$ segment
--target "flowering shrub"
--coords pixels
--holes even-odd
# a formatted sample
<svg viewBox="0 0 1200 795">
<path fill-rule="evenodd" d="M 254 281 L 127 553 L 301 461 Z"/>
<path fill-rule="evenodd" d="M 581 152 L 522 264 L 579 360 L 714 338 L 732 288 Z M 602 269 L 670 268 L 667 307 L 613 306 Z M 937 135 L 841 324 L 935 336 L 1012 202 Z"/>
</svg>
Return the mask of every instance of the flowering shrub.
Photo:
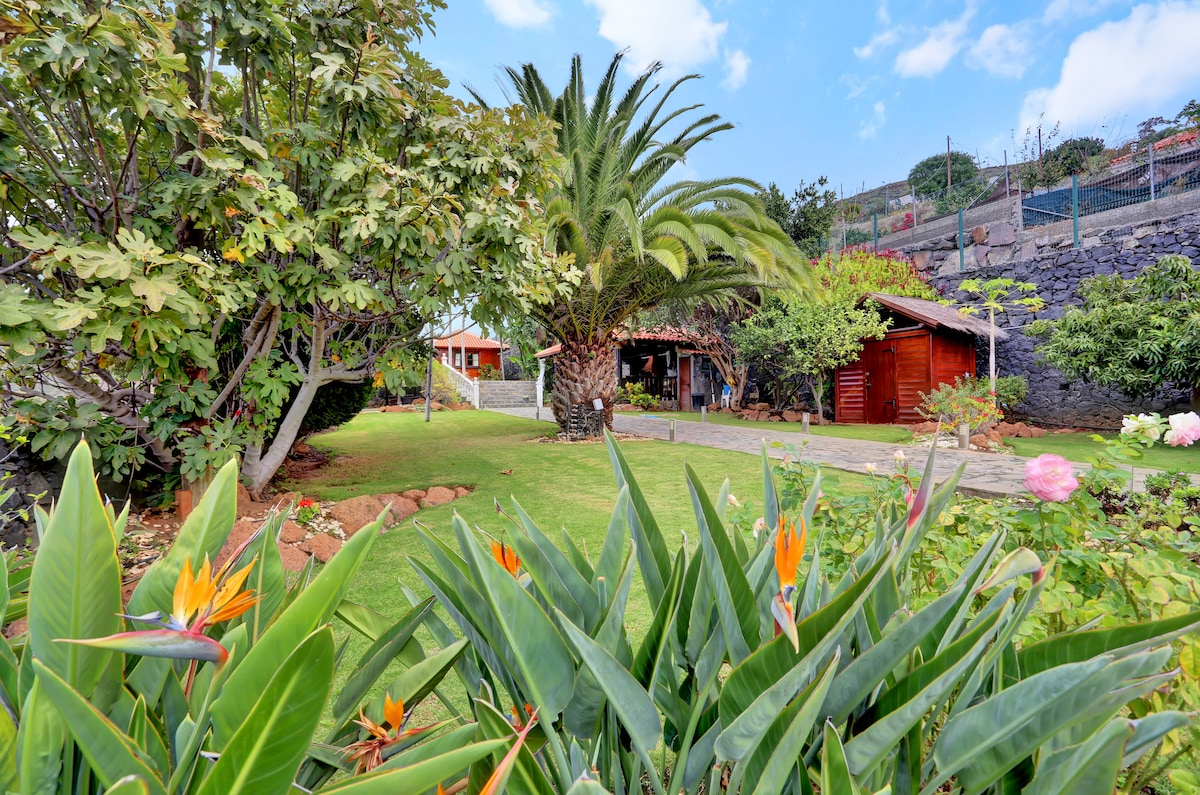
<svg viewBox="0 0 1200 795">
<path fill-rule="evenodd" d="M 319 504 L 310 498 L 304 497 L 299 500 L 296 506 L 296 521 L 300 524 L 307 524 L 320 515 L 321 510 Z"/>
<path fill-rule="evenodd" d="M 891 232 L 895 232 L 907 230 L 914 226 L 914 214 L 911 212 L 906 212 L 902 219 L 891 225 L 890 230 Z"/>
<path fill-rule="evenodd" d="M 960 377 L 956 377 L 954 385 L 942 384 L 929 394 L 921 393 L 922 403 L 916 408 L 922 415 L 932 420 L 944 422 L 953 425 L 966 424 L 974 431 L 1003 418 L 1003 414 L 997 404 L 995 394 L 986 391 L 987 384 L 977 379 Z M 980 394 L 981 385 L 985 393 Z"/>
</svg>

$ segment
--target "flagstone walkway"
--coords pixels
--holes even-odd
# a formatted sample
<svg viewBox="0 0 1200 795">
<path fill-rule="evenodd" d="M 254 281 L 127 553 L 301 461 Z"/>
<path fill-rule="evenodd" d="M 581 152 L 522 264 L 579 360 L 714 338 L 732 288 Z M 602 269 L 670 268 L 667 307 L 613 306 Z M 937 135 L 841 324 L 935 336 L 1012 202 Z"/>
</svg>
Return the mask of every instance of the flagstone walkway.
<svg viewBox="0 0 1200 795">
<path fill-rule="evenodd" d="M 778 442 L 792 446 L 793 456 L 824 466 L 862 474 L 866 463 L 873 462 L 884 472 L 892 471 L 894 451 L 903 450 L 911 466 L 923 468 L 929 448 L 801 433 L 781 423 L 764 423 L 762 428 L 754 428 L 676 420 L 675 443 L 693 444 L 758 455 L 765 439 L 770 457 L 781 459 L 788 449 L 771 443 Z M 1028 459 L 1024 457 L 947 448 L 939 449 L 935 463 L 935 476 L 938 481 L 946 479 L 964 462 L 966 467 L 957 489 L 960 493 L 984 497 L 1027 495 L 1023 485 L 1024 469 Z M 670 420 L 649 415 L 639 416 L 615 415 L 614 431 L 664 440 L 669 438 Z M 493 411 L 534 419 L 534 408 L 493 409 Z M 1145 476 L 1156 470 L 1136 469 L 1134 484 L 1140 488 Z M 1088 465 L 1074 464 L 1076 473 L 1086 471 Z M 550 410 L 546 408 L 540 413 L 543 420 L 550 418 Z"/>
</svg>

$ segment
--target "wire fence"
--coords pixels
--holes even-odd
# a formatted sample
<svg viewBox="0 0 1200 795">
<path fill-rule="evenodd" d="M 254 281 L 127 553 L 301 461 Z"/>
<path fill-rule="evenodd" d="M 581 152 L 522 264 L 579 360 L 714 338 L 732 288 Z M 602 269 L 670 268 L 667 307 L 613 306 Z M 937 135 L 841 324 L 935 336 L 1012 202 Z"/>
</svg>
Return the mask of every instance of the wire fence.
<svg viewBox="0 0 1200 795">
<path fill-rule="evenodd" d="M 1200 188 L 1200 150 L 1151 158 L 1149 154 L 1139 163 L 1131 163 L 1129 168 L 1087 184 L 1047 191 L 1022 199 L 1022 221 L 1025 228 L 1036 227 L 1077 218 L 1183 193 Z"/>
</svg>

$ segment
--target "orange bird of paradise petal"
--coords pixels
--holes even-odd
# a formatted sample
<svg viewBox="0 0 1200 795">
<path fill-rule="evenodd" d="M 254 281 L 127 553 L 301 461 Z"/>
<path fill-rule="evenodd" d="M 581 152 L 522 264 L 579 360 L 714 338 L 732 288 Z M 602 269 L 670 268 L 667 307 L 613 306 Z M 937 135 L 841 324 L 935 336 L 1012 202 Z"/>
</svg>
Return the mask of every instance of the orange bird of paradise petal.
<svg viewBox="0 0 1200 795">
<path fill-rule="evenodd" d="M 796 573 L 802 558 L 806 541 L 806 527 L 803 518 L 800 519 L 801 533 L 797 534 L 794 523 L 788 522 L 785 517 L 780 516 L 775 541 L 775 566 L 779 581 L 781 593 L 786 600 L 795 589 Z"/>
<path fill-rule="evenodd" d="M 498 541 L 491 541 L 491 549 L 494 559 L 513 576 L 517 577 L 521 565 L 521 561 L 512 548 Z"/>
<path fill-rule="evenodd" d="M 392 727 L 393 731 L 398 731 L 402 726 L 404 722 L 405 713 L 403 701 L 393 701 L 390 694 L 385 694 L 384 717 L 384 722 L 388 725 Z"/>
<path fill-rule="evenodd" d="M 190 559 L 185 560 L 174 591 L 172 621 L 176 628 L 198 633 L 208 626 L 239 616 L 260 600 L 252 593 L 241 589 L 254 564 L 254 560 L 236 573 L 229 575 L 229 562 L 213 576 L 207 557 L 199 571 L 193 574 Z"/>
</svg>

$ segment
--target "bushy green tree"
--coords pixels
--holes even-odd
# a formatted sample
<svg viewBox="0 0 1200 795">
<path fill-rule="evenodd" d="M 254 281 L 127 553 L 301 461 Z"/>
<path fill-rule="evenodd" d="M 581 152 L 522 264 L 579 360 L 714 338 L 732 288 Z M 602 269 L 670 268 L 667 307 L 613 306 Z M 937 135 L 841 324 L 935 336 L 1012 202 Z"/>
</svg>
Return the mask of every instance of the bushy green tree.
<svg viewBox="0 0 1200 795">
<path fill-rule="evenodd" d="M 429 31 L 439 0 L 399 0 L 343 5 L 297 0 L 268 5 L 232 0 L 205 3 L 141 0 L 113 5 L 74 0 L 53 4 L 16 0 L 5 9 L 0 62 L 0 339 L 8 398 L 66 391 L 92 403 L 125 428 L 131 457 L 203 482 L 233 449 L 244 454 L 243 474 L 258 493 L 283 460 L 317 391 L 328 382 L 361 382 L 419 338 L 424 323 L 451 303 L 472 306 L 477 320 L 494 322 L 513 305 L 525 310 L 568 289 L 572 270 L 543 246 L 539 196 L 549 194 L 555 155 L 548 125 L 519 109 L 487 110 L 465 105 L 445 93 L 446 80 L 413 52 L 413 42 Z M 215 353 L 226 334 L 236 350 L 224 368 Z"/>
<path fill-rule="evenodd" d="M 1167 255 L 1132 279 L 1123 279 L 1117 274 L 1093 276 L 1079 284 L 1082 307 L 1069 307 L 1058 320 L 1037 320 L 1027 332 L 1044 340 L 1036 349 L 1046 361 L 1069 377 L 1112 386 L 1133 397 L 1146 397 L 1170 385 L 1191 389 L 1195 400 L 1200 397 L 1200 272 L 1182 255 Z"/>
<path fill-rule="evenodd" d="M 920 161 L 912 167 L 908 176 L 909 185 L 916 195 L 923 198 L 931 198 L 944 194 L 947 186 L 947 154 L 934 154 Z M 978 168 L 974 159 L 968 153 L 954 151 L 949 154 L 949 164 L 951 187 L 968 184 L 978 183 Z"/>
<path fill-rule="evenodd" d="M 790 198 L 785 197 L 776 184 L 772 182 L 766 190 L 759 193 L 767 215 L 778 223 L 806 256 L 812 258 L 820 255 L 823 241 L 828 239 L 840 211 L 836 192 L 828 188 L 828 178 L 822 175 L 815 182 L 807 183 L 802 180 Z"/>
</svg>

